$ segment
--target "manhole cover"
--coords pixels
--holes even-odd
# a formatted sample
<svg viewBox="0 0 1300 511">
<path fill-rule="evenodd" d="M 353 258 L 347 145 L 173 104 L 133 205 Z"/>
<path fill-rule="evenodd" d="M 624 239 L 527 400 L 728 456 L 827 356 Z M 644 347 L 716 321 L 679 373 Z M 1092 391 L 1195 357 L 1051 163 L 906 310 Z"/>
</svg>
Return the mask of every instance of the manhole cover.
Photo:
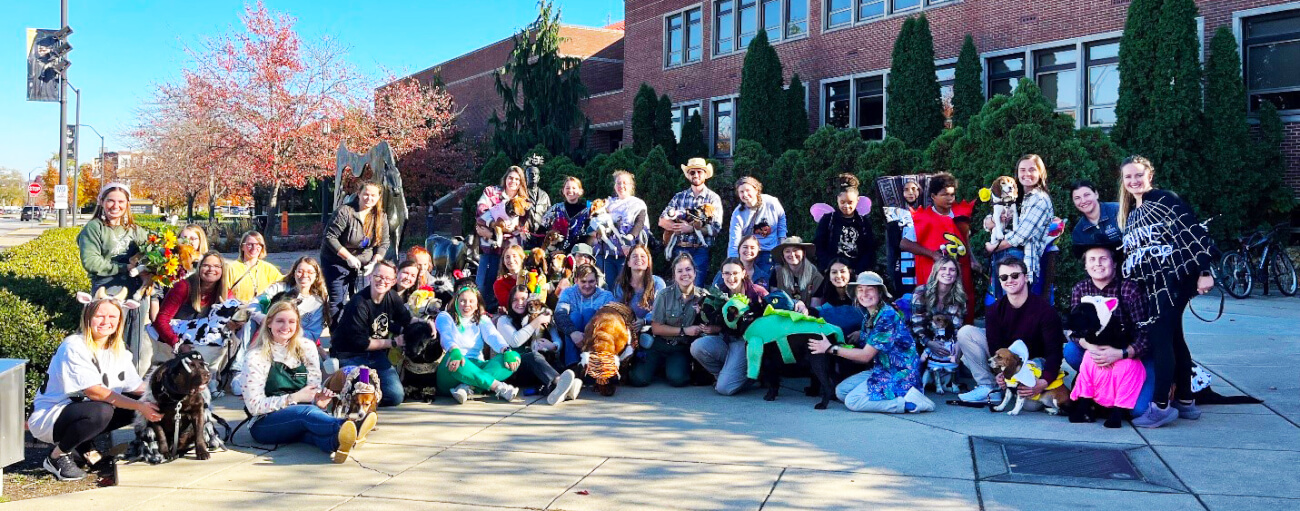
<svg viewBox="0 0 1300 511">
<path fill-rule="evenodd" d="M 1008 471 L 1014 474 L 1074 477 L 1117 480 L 1142 480 L 1141 476 L 1131 462 L 1124 450 L 1084 447 L 1073 445 L 1054 446 L 1042 445 L 1024 445 L 1004 444 L 1003 449 L 1006 456 Z"/>
</svg>

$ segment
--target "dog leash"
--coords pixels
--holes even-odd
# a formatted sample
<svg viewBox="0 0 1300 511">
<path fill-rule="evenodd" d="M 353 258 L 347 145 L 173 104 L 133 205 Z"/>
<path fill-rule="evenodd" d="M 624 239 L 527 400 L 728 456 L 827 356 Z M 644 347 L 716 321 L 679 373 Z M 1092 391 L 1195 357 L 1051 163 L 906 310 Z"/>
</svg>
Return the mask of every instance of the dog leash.
<svg viewBox="0 0 1300 511">
<path fill-rule="evenodd" d="M 1217 321 L 1223 316 L 1226 302 L 1226 293 L 1222 287 L 1218 284 L 1217 275 L 1215 275 L 1216 278 L 1216 282 L 1213 288 L 1218 290 L 1219 298 L 1220 298 L 1217 313 L 1214 318 L 1208 320 L 1201 316 L 1192 305 L 1194 298 L 1188 302 L 1188 308 L 1195 317 L 1203 322 L 1210 323 Z"/>
</svg>

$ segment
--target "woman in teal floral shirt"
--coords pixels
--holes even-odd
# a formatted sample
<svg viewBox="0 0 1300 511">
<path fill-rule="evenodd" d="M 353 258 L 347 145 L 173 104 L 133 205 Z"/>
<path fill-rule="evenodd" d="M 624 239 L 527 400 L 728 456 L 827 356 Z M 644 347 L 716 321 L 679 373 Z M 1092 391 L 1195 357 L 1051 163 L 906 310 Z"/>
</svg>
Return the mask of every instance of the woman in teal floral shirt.
<svg viewBox="0 0 1300 511">
<path fill-rule="evenodd" d="M 825 353 L 863 364 L 875 361 L 868 369 L 846 379 L 836 387 L 836 396 L 851 411 L 887 413 L 916 413 L 934 410 L 934 404 L 920 389 L 918 364 L 919 358 L 909 327 L 897 309 L 885 300 L 892 298 L 881 277 L 873 271 L 861 272 L 855 281 L 849 285 L 851 291 L 867 309 L 857 347 L 832 345 L 825 339 L 810 341 L 810 349 L 813 354 Z"/>
</svg>

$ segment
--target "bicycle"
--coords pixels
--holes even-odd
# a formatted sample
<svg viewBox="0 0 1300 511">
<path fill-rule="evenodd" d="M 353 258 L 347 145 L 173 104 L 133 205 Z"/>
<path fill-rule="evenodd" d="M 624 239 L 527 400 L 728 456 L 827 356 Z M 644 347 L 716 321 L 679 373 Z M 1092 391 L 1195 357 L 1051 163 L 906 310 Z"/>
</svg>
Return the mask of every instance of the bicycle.
<svg viewBox="0 0 1300 511">
<path fill-rule="evenodd" d="M 1236 238 L 1240 248 L 1224 253 L 1220 263 L 1220 283 L 1226 292 L 1237 299 L 1249 297 L 1256 280 L 1264 284 L 1264 295 L 1268 295 L 1270 278 L 1275 284 L 1278 290 L 1285 296 L 1294 296 L 1297 292 L 1297 276 L 1295 268 L 1280 240 L 1288 233 L 1289 225 L 1284 223 L 1276 226 L 1268 232 L 1259 232 Z"/>
</svg>

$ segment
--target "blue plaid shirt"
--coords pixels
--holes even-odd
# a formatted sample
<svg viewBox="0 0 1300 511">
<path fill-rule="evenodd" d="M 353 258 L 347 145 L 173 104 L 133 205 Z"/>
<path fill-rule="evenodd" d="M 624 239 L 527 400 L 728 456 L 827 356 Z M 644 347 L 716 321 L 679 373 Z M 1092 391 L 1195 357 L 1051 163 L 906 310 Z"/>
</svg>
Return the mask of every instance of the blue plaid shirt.
<svg viewBox="0 0 1300 511">
<path fill-rule="evenodd" d="M 720 196 L 705 186 L 702 193 L 697 195 L 689 188 L 674 195 L 660 216 L 672 220 L 680 219 L 682 211 L 699 207 L 705 204 L 713 204 L 713 211 L 709 224 L 705 226 L 704 246 L 712 246 L 722 227 L 722 211 L 723 205 Z M 698 242 L 698 238 L 692 233 L 677 241 L 694 244 Z"/>
</svg>

